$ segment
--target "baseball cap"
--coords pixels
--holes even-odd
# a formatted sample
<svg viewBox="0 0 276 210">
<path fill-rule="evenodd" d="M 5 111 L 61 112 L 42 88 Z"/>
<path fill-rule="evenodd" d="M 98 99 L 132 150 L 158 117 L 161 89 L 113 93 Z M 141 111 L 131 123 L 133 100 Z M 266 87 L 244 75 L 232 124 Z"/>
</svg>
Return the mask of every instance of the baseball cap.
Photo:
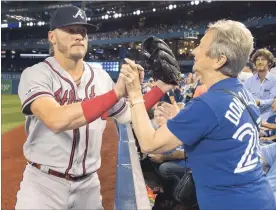
<svg viewBox="0 0 276 210">
<path fill-rule="evenodd" d="M 87 23 L 87 18 L 85 13 L 86 12 L 81 9 L 75 6 L 70 6 L 72 5 L 64 7 L 59 8 L 55 11 L 51 17 L 50 22 L 50 30 L 54 30 L 54 29 L 66 26 L 73 25 L 83 25 L 88 27 L 86 28 L 92 28 L 96 29 L 98 27 L 94 25 Z"/>
</svg>

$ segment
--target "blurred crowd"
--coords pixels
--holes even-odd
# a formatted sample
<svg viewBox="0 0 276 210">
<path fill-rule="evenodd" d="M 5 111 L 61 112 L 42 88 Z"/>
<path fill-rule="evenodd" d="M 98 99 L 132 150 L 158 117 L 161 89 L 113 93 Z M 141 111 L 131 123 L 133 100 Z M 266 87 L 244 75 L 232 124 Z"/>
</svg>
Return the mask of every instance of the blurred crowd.
<svg viewBox="0 0 276 210">
<path fill-rule="evenodd" d="M 134 28 L 130 29 L 125 29 L 121 28 L 115 31 L 88 34 L 89 40 L 107 40 L 117 38 L 124 38 L 136 36 L 145 36 L 155 34 L 178 32 L 184 31 L 195 30 L 206 27 L 210 20 L 199 21 L 183 20 L 179 20 L 174 24 L 157 24 L 153 26 L 149 27 Z M 47 44 L 49 40 L 45 39 L 35 39 L 33 34 L 23 34 L 19 40 L 14 40 L 6 42 L 2 42 L 2 47 L 9 43 L 16 45 L 21 45 L 25 46 L 31 44 Z M 267 18 L 268 19 L 274 16 L 276 13 L 274 14 L 261 14 L 258 16 L 252 16 L 248 17 L 248 15 L 243 16 L 247 18 L 244 19 L 240 14 L 238 19 L 243 20 L 245 22 L 249 22 L 255 20 L 259 20 L 263 18 Z M 229 16 L 224 18 L 230 18 Z"/>
<path fill-rule="evenodd" d="M 88 36 L 89 40 L 105 40 L 117 38 L 125 38 L 135 36 L 143 36 L 155 34 L 178 32 L 186 30 L 197 30 L 197 29 L 206 27 L 208 21 L 202 21 L 198 23 L 194 23 L 191 21 L 183 21 L 179 20 L 176 24 L 171 25 L 161 24 L 156 25 L 152 27 L 138 28 L 134 28 L 130 30 L 126 29 L 119 29 L 115 31 L 100 33 L 89 34 Z M 21 45 L 25 46 L 31 44 L 47 44 L 49 40 L 45 39 L 33 39 L 32 37 L 25 37 L 27 38 L 25 40 L 14 40 L 11 42 L 15 45 Z M 2 43 L 2 45 L 5 44 L 6 43 Z M 30 39 L 26 40 L 28 38 Z"/>
<path fill-rule="evenodd" d="M 103 40 L 117 38 L 125 38 L 135 36 L 144 36 L 154 34 L 168 33 L 184 31 L 189 30 L 196 30 L 200 28 L 205 28 L 208 23 L 208 21 L 202 21 L 198 23 L 195 23 L 191 21 L 183 21 L 179 20 L 176 24 L 170 25 L 162 24 L 158 24 L 152 27 L 140 28 L 133 28 L 132 30 L 120 29 L 116 31 L 105 33 L 98 33 L 89 35 L 89 39 L 92 40 Z"/>
</svg>

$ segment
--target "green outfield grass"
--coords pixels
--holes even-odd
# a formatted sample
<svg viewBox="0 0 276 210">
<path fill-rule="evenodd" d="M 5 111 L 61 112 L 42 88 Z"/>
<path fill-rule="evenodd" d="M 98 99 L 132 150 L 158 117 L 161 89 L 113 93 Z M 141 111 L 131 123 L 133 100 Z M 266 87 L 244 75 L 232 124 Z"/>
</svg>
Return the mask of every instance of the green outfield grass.
<svg viewBox="0 0 276 210">
<path fill-rule="evenodd" d="M 1 95 L 2 98 L 1 103 L 1 132 L 2 134 L 20 125 L 24 124 L 25 119 L 23 114 L 21 112 L 21 106 L 20 101 L 18 95 Z"/>
</svg>

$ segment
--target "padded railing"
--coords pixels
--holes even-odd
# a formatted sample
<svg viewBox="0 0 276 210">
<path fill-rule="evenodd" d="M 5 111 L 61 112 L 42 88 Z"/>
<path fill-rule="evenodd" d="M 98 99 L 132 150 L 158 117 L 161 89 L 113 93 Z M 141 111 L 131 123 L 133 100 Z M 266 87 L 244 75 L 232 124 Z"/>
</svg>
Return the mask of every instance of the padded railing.
<svg viewBox="0 0 276 210">
<path fill-rule="evenodd" d="M 130 124 L 125 125 L 119 124 L 117 126 L 119 133 L 119 141 L 118 150 L 117 167 L 116 182 L 115 199 L 114 210 L 149 210 L 151 209 L 150 204 L 147 193 L 145 181 L 143 175 L 140 164 L 133 134 L 132 129 Z"/>
</svg>

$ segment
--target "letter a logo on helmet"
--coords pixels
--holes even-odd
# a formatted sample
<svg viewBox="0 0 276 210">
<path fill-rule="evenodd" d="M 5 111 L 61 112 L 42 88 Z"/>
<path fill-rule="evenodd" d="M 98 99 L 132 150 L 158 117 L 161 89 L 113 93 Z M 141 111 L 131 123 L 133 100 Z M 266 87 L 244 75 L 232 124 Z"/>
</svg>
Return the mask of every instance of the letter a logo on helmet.
<svg viewBox="0 0 276 210">
<path fill-rule="evenodd" d="M 73 18 L 77 18 L 79 15 L 83 20 L 84 18 L 83 12 L 80 8 L 77 13 L 74 15 L 73 14 Z"/>
</svg>

